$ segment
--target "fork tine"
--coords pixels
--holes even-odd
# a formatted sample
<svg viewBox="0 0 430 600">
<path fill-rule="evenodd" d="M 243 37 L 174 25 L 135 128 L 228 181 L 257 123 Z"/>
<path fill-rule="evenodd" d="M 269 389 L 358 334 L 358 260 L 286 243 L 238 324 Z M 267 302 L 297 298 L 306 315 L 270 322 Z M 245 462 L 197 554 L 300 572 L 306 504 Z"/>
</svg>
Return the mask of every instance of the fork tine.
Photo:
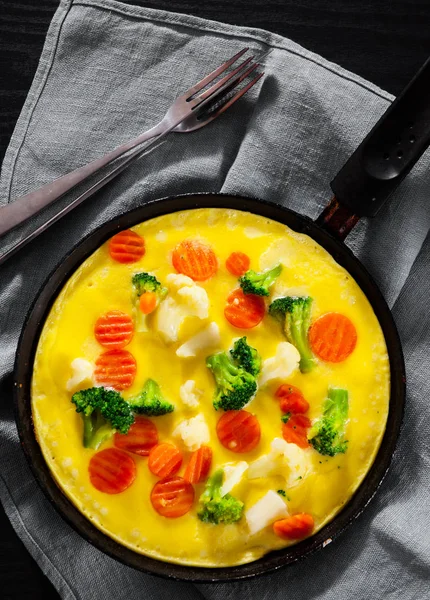
<svg viewBox="0 0 430 600">
<path fill-rule="evenodd" d="M 193 110 L 200 109 L 209 104 L 221 99 L 225 94 L 225 92 L 229 92 L 234 88 L 255 69 L 260 65 L 254 63 L 241 74 L 236 74 L 236 78 L 231 81 L 229 77 L 225 77 L 219 82 L 218 82 L 203 94 L 192 100 L 189 102 L 192 106 Z"/>
<path fill-rule="evenodd" d="M 224 112 L 245 94 L 264 76 L 264 72 L 260 73 L 243 88 L 240 90 L 233 96 L 224 104 L 220 107 L 211 115 L 211 120 L 217 117 Z"/>
<path fill-rule="evenodd" d="M 207 90 L 195 98 L 190 101 L 198 106 L 203 100 L 208 98 L 214 94 L 214 93 L 222 88 L 224 89 L 224 85 L 228 83 L 231 79 L 243 71 L 247 65 L 251 62 L 254 57 L 252 56 L 247 59 L 232 71 L 226 75 L 219 81 L 214 84 Z M 254 65 L 251 69 L 247 69 L 246 72 L 248 74 L 258 65 Z M 230 84 L 233 85 L 234 81 Z"/>
<path fill-rule="evenodd" d="M 249 47 L 246 47 L 232 57 L 224 63 L 211 73 L 205 77 L 199 82 L 187 90 L 183 95 L 188 98 L 204 88 L 217 77 L 221 74 L 226 70 L 248 51 Z"/>
<path fill-rule="evenodd" d="M 226 88 L 221 91 L 226 92 L 227 92 L 236 87 L 245 79 L 257 68 L 260 66 L 259 63 L 254 63 L 256 64 L 253 64 L 244 72 L 238 77 L 234 80 L 232 81 L 230 85 L 225 87 Z"/>
</svg>

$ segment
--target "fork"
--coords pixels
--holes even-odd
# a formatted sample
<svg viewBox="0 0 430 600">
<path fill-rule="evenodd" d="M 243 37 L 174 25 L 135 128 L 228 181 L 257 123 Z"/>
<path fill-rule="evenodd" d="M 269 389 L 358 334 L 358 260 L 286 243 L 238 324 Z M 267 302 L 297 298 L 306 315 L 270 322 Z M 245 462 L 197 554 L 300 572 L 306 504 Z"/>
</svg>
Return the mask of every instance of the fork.
<svg viewBox="0 0 430 600">
<path fill-rule="evenodd" d="M 24 196 L 5 206 L 0 208 L 0 237 L 36 214 L 46 207 L 129 151 L 134 150 L 107 174 L 34 231 L 19 242 L 0 257 L 0 264 L 8 258 L 20 248 L 109 182 L 148 149 L 153 144 L 171 132 L 185 133 L 197 130 L 212 121 L 225 111 L 257 83 L 264 73 L 259 73 L 241 89 L 233 91 L 260 65 L 253 61 L 253 56 L 246 59 L 207 89 L 206 87 L 231 67 L 247 52 L 248 48 L 244 48 L 177 98 L 169 108 L 161 121 L 156 125 L 136 138 L 119 146 L 104 156 L 89 163 Z M 154 140 L 142 149 L 141 145 L 150 140 Z"/>
</svg>

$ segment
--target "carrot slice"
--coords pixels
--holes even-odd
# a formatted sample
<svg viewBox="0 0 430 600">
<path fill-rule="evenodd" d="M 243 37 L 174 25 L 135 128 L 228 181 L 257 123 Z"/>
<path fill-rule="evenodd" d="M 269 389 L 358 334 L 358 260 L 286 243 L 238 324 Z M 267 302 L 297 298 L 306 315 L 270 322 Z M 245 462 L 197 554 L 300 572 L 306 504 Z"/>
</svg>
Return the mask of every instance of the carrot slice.
<svg viewBox="0 0 430 600">
<path fill-rule="evenodd" d="M 124 264 L 137 262 L 139 260 L 145 255 L 145 243 L 143 238 L 136 233 L 130 230 L 126 230 L 118 233 L 111 238 L 109 242 L 109 252 L 112 259 L 116 261 Z"/>
<path fill-rule="evenodd" d="M 324 361 L 333 362 L 340 362 L 346 359 L 353 351 L 356 345 L 357 339 L 357 334 L 356 329 L 352 322 L 345 316 L 339 313 L 331 312 L 320 317 L 311 325 L 309 332 L 309 340 L 312 349 L 315 354 Z"/>
<path fill-rule="evenodd" d="M 229 323 L 238 328 L 247 329 L 253 328 L 261 322 L 265 313 L 265 305 L 262 297 L 250 294 L 244 294 L 242 289 L 238 288 L 229 294 L 224 312 L 224 314 Z"/>
<path fill-rule="evenodd" d="M 181 451 L 175 446 L 169 443 L 162 443 L 152 448 L 149 454 L 148 465 L 150 471 L 155 475 L 161 478 L 169 477 L 175 473 L 180 469 L 183 459 Z"/>
<path fill-rule="evenodd" d="M 309 408 L 309 404 L 303 395 L 300 389 L 290 384 L 282 384 L 277 390 L 275 395 L 280 399 L 280 408 L 283 413 L 302 414 L 307 412 Z"/>
<path fill-rule="evenodd" d="M 169 477 L 157 482 L 154 486 L 151 493 L 151 502 L 155 510 L 161 515 L 168 518 L 176 518 L 182 516 L 188 512 L 192 506 L 194 499 L 194 489 L 192 485 L 181 477 Z"/>
<path fill-rule="evenodd" d="M 97 341 L 103 346 L 109 348 L 122 348 L 131 342 L 134 331 L 133 319 L 125 313 L 117 310 L 113 310 L 106 313 L 99 317 L 96 322 L 94 328 L 94 333 Z"/>
<path fill-rule="evenodd" d="M 114 444 L 116 447 L 141 456 L 145 456 L 149 455 L 151 449 L 158 444 L 158 434 L 157 429 L 154 423 L 148 419 L 141 416 L 136 416 L 134 422 L 131 426 L 127 434 L 115 433 L 114 438 Z"/>
<path fill-rule="evenodd" d="M 212 449 L 207 446 L 202 446 L 192 454 L 184 474 L 184 479 L 189 482 L 195 484 L 202 482 L 207 478 L 210 468 L 212 460 Z"/>
<path fill-rule="evenodd" d="M 284 423 L 282 428 L 283 438 L 290 443 L 294 443 L 303 449 L 308 448 L 310 444 L 307 439 L 307 432 L 311 425 L 311 421 L 305 416 L 301 414 L 291 415 L 286 423 Z"/>
<path fill-rule="evenodd" d="M 144 292 L 140 297 L 139 301 L 139 305 L 140 309 L 143 314 L 149 314 L 154 311 L 157 305 L 157 295 L 153 292 Z"/>
<path fill-rule="evenodd" d="M 241 252 L 234 252 L 229 255 L 226 261 L 226 267 L 229 272 L 233 275 L 239 277 L 245 274 L 249 270 L 250 264 L 250 258 L 245 254 Z"/>
<path fill-rule="evenodd" d="M 301 513 L 289 517 L 279 521 L 276 521 L 273 526 L 274 533 L 281 538 L 290 539 L 300 539 L 310 535 L 314 527 L 314 520 L 312 516 L 305 513 Z"/>
<path fill-rule="evenodd" d="M 172 262 L 174 267 L 178 272 L 187 276 L 196 281 L 204 281 L 216 274 L 218 268 L 216 256 L 211 247 L 196 240 L 184 240 L 175 247 L 172 254 Z"/>
<path fill-rule="evenodd" d="M 125 350 L 119 349 L 113 349 L 101 354 L 96 360 L 95 365 L 94 376 L 96 383 L 103 386 L 112 388 L 119 391 L 129 388 L 133 384 L 137 368 L 135 359 L 131 353 Z"/>
<path fill-rule="evenodd" d="M 259 444 L 261 433 L 260 426 L 256 416 L 244 410 L 231 410 L 225 412 L 218 421 L 216 429 L 219 440 L 224 447 L 236 453 L 244 453 L 252 450 Z"/>
<path fill-rule="evenodd" d="M 116 448 L 107 448 L 93 455 L 90 460 L 88 468 L 90 480 L 93 486 L 98 490 L 105 493 L 112 494 L 121 493 L 132 484 L 136 476 L 136 466 L 134 460 L 125 452 Z"/>
</svg>

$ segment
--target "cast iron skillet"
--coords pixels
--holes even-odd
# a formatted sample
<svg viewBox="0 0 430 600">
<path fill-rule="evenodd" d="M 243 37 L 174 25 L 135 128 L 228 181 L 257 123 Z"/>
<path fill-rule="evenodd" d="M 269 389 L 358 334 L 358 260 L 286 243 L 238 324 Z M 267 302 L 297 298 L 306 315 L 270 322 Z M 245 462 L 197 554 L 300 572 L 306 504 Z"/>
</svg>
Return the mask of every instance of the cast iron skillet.
<svg viewBox="0 0 430 600">
<path fill-rule="evenodd" d="M 373 216 L 430 143 L 430 106 L 423 102 L 430 84 L 430 65 L 428 61 L 403 93 L 392 105 L 332 182 L 335 197 L 315 222 L 281 206 L 255 199 L 223 194 L 189 194 L 150 202 L 106 223 L 79 243 L 54 270 L 40 292 L 26 319 L 17 350 L 14 377 L 14 400 L 16 421 L 23 449 L 37 481 L 50 501 L 70 525 L 88 541 L 107 554 L 130 566 L 152 574 L 175 579 L 206 582 L 239 580 L 270 572 L 292 563 L 329 544 L 363 511 L 380 485 L 389 467 L 401 426 L 405 396 L 405 374 L 403 356 L 397 331 L 386 302 L 369 274 L 342 241 L 361 216 Z M 234 208 L 270 218 L 312 238 L 329 252 L 338 263 L 348 271 L 362 289 L 372 306 L 384 334 L 388 350 L 391 373 L 391 383 L 388 419 L 382 442 L 374 463 L 361 485 L 345 508 L 327 525 L 313 536 L 289 548 L 272 552 L 249 564 L 218 569 L 176 565 L 149 558 L 126 548 L 104 534 L 79 512 L 56 485 L 45 462 L 34 433 L 31 411 L 31 386 L 32 368 L 39 337 L 53 302 L 74 271 L 102 244 L 118 231 L 163 214 L 201 207 Z"/>
<path fill-rule="evenodd" d="M 378 288 L 362 265 L 346 247 L 310 220 L 280 206 L 254 199 L 218 194 L 195 194 L 168 198 L 149 203 L 105 224 L 86 238 L 66 257 L 49 277 L 26 320 L 17 351 L 15 369 L 15 403 L 17 424 L 23 448 L 35 476 L 47 496 L 62 515 L 83 537 L 103 551 L 128 565 L 157 575 L 196 581 L 215 581 L 240 579 L 271 571 L 301 558 L 327 544 L 346 528 L 349 523 L 361 513 L 375 492 L 388 468 L 394 450 L 402 419 L 405 388 L 404 365 L 400 343 L 391 314 Z M 322 246 L 351 274 L 368 298 L 382 328 L 388 348 L 391 372 L 391 390 L 389 414 L 385 433 L 376 460 L 361 486 L 345 509 L 334 520 L 315 535 L 296 545 L 281 551 L 273 552 L 254 562 L 246 565 L 219 569 L 190 567 L 161 562 L 138 554 L 124 547 L 105 535 L 75 508 L 54 482 L 35 437 L 31 415 L 31 387 L 32 367 L 39 337 L 53 302 L 67 281 L 80 264 L 117 231 L 126 229 L 155 216 L 198 207 L 233 208 L 264 216 L 285 224 L 298 232 L 307 234 Z"/>
</svg>

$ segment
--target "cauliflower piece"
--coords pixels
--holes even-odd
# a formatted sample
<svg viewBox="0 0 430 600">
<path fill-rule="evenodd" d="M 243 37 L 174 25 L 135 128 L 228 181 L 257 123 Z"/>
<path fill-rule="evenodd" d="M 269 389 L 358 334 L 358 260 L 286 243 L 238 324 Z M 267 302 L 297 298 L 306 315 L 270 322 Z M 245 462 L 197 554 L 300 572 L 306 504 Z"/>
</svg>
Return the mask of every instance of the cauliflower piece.
<svg viewBox="0 0 430 600">
<path fill-rule="evenodd" d="M 166 281 L 170 288 L 174 290 L 178 290 L 182 287 L 187 286 L 192 286 L 196 283 L 189 277 L 185 275 L 181 274 L 172 273 L 167 275 Z"/>
<path fill-rule="evenodd" d="M 82 389 L 88 388 L 93 386 L 93 365 L 85 359 L 81 358 L 76 358 L 71 363 L 72 375 L 66 383 L 66 390 L 73 393 Z"/>
<path fill-rule="evenodd" d="M 184 302 L 191 314 L 191 316 L 196 316 L 200 319 L 205 319 L 208 317 L 209 309 L 209 301 L 206 290 L 198 285 L 190 277 L 180 274 L 169 274 L 166 278 L 167 283 L 171 292 L 176 292 L 177 296 Z"/>
<path fill-rule="evenodd" d="M 166 279 L 170 294 L 167 298 L 160 303 L 156 315 L 155 326 L 157 330 L 164 338 L 166 342 L 176 342 L 179 337 L 179 332 L 182 325 L 186 318 L 191 317 L 196 317 L 200 319 L 206 319 L 209 314 L 209 299 L 206 290 L 198 285 L 190 278 L 184 275 L 178 274 L 169 274 Z"/>
<path fill-rule="evenodd" d="M 260 458 L 250 464 L 248 471 L 248 478 L 251 479 L 266 477 L 280 473 L 286 465 L 284 465 L 280 455 L 274 456 L 270 453 L 260 457 Z"/>
<path fill-rule="evenodd" d="M 215 322 L 211 322 L 208 326 L 192 337 L 180 346 L 176 351 L 176 355 L 181 358 L 194 357 L 200 352 L 213 348 L 219 347 L 221 343 L 221 339 L 219 327 Z"/>
<path fill-rule="evenodd" d="M 161 302 L 156 314 L 155 327 L 167 342 L 174 342 L 178 340 L 179 334 L 179 330 L 183 322 L 188 315 L 186 307 L 179 305 L 173 298 L 169 297 Z"/>
<path fill-rule="evenodd" d="M 228 493 L 241 481 L 242 477 L 248 468 L 248 463 L 245 461 L 240 461 L 233 465 L 226 465 L 223 467 L 224 473 L 224 481 L 221 487 L 220 491 L 222 497 Z"/>
<path fill-rule="evenodd" d="M 195 316 L 200 319 L 204 319 L 208 318 L 209 312 L 209 299 L 206 290 L 195 283 L 193 287 L 189 286 L 178 289 L 178 296 L 184 300 L 190 312 L 191 316 Z"/>
<path fill-rule="evenodd" d="M 210 436 L 209 429 L 202 413 L 198 415 L 192 418 L 181 421 L 176 427 L 172 435 L 181 438 L 184 444 L 189 451 L 196 451 L 201 445 L 206 444 L 210 441 Z"/>
<path fill-rule="evenodd" d="M 183 403 L 191 408 L 195 408 L 199 406 L 199 397 L 203 394 L 202 390 L 196 388 L 196 384 L 194 380 L 188 380 L 180 387 L 179 394 L 181 399 Z"/>
<path fill-rule="evenodd" d="M 271 446 L 272 450 L 281 452 L 284 458 L 288 463 L 290 469 L 290 473 L 288 479 L 286 477 L 286 485 L 290 488 L 298 484 L 299 481 L 304 479 L 312 469 L 311 457 L 311 453 L 310 449 L 303 449 L 293 443 L 289 443 L 280 438 L 275 438 L 272 442 Z"/>
<path fill-rule="evenodd" d="M 311 459 L 309 450 L 303 449 L 293 443 L 287 443 L 283 438 L 275 438 L 271 444 L 271 451 L 250 464 L 248 471 L 248 478 L 253 479 L 275 475 L 279 475 L 285 478 L 287 487 L 292 487 L 298 483 L 300 477 L 302 480 L 308 473 L 311 468 Z"/>
<path fill-rule="evenodd" d="M 288 516 L 288 510 L 286 504 L 277 493 L 272 490 L 270 490 L 249 509 L 245 513 L 245 518 L 251 535 L 257 533 L 277 520 Z"/>
<path fill-rule="evenodd" d="M 259 386 L 264 386 L 269 382 L 276 380 L 285 379 L 290 376 L 293 372 L 299 368 L 300 355 L 295 346 L 287 342 L 280 342 L 277 347 L 275 356 L 265 360 L 263 364 L 259 382 Z"/>
</svg>

